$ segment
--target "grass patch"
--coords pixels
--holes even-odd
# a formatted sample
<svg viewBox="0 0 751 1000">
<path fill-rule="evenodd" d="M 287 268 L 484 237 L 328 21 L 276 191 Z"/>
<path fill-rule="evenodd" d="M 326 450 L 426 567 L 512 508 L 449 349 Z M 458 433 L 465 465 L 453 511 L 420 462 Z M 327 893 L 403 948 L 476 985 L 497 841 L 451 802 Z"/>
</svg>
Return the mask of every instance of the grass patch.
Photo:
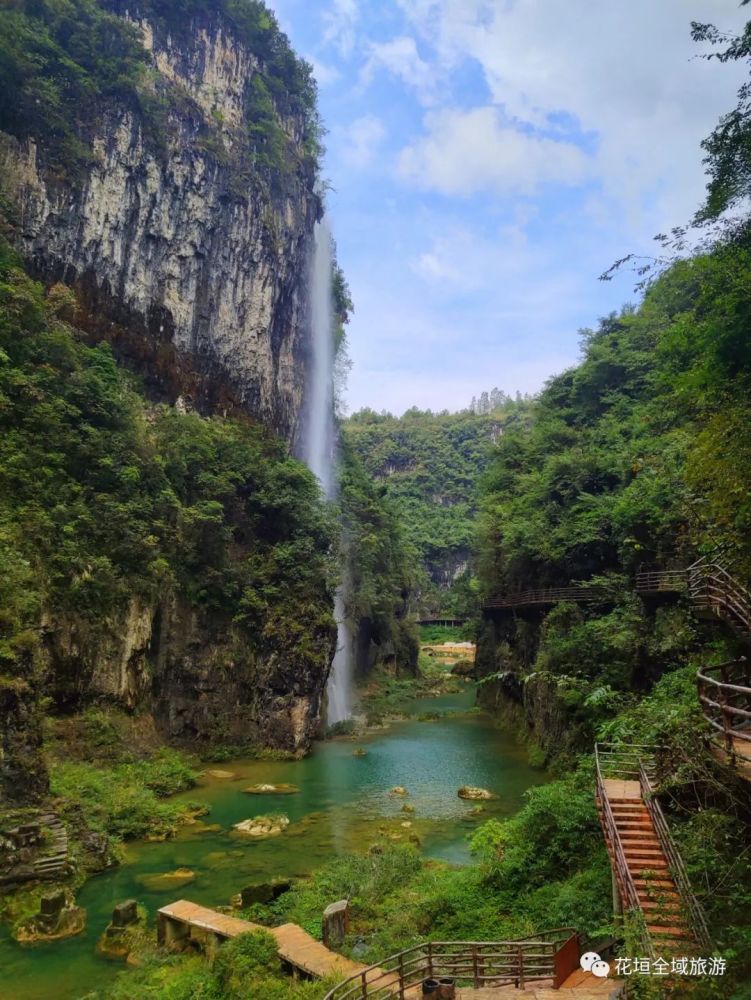
<svg viewBox="0 0 751 1000">
<path fill-rule="evenodd" d="M 164 747 L 150 759 L 104 767 L 81 761 L 58 761 L 51 766 L 51 791 L 65 801 L 65 808 L 80 807 L 90 828 L 120 840 L 148 837 L 160 838 L 171 836 L 184 819 L 196 810 L 193 805 L 161 801 L 174 793 L 194 787 L 198 775 L 185 755 Z"/>
</svg>

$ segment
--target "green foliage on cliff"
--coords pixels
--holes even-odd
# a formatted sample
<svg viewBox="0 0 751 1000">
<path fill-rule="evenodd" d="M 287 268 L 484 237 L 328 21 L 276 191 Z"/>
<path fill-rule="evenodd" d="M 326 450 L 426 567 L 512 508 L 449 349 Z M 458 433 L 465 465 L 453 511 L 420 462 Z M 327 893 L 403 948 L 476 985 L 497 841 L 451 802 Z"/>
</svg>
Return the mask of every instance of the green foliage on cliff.
<svg viewBox="0 0 751 1000">
<path fill-rule="evenodd" d="M 750 244 L 742 241 L 676 265 L 650 287 L 642 304 L 602 320 L 597 330 L 585 332 L 581 365 L 551 380 L 532 409 L 532 426 L 512 429 L 500 441 L 484 484 L 480 520 L 480 572 L 484 594 L 592 581 L 611 591 L 609 606 L 561 606 L 550 611 L 539 630 L 524 622 L 508 625 L 507 648 L 497 659 L 529 676 L 528 696 L 536 696 L 541 711 L 545 684 L 549 706 L 557 702 L 569 724 L 569 738 L 587 743 L 596 720 L 617 711 L 625 691 L 646 690 L 661 672 L 681 665 L 704 638 L 681 604 L 654 613 L 633 595 L 634 575 L 640 567 L 686 567 L 701 553 L 721 546 L 742 580 L 751 572 L 751 433 Z M 553 746 L 562 734 L 548 731 L 548 745 Z"/>
<path fill-rule="evenodd" d="M 16 647 L 38 624 L 41 605 L 53 623 L 63 617 L 106 630 L 107 616 L 121 611 L 134 596 L 153 601 L 168 592 L 176 592 L 200 614 L 207 613 L 242 632 L 249 649 L 285 651 L 321 668 L 319 643 L 327 644 L 331 625 L 329 583 L 333 526 L 312 474 L 286 455 L 283 445 L 249 421 L 201 417 L 148 406 L 104 345 L 86 347 L 69 322 L 76 308 L 69 291 L 57 285 L 48 292 L 27 277 L 6 244 L 0 245 L 0 532 L 13 546 L 6 551 L 8 602 L 0 626 L 0 654 L 8 671 L 19 658 Z"/>
<path fill-rule="evenodd" d="M 50 165 L 69 172 L 92 160 L 92 129 L 106 114 L 127 109 L 141 118 L 147 143 L 163 149 L 173 112 L 203 116 L 185 90 L 162 76 L 153 66 L 134 19 L 139 16 L 186 45 L 192 44 L 196 26 L 226 27 L 257 57 L 260 67 L 250 80 L 246 96 L 247 140 L 257 166 L 279 173 L 291 170 L 299 158 L 280 122 L 291 115 L 301 121 L 304 156 L 316 165 L 321 130 L 316 107 L 316 87 L 310 66 L 294 54 L 273 13 L 259 0 L 141 0 L 134 5 L 112 0 L 20 0 L 0 8 L 0 130 L 22 139 L 33 138 L 40 144 Z M 214 152 L 221 163 L 227 156 L 215 123 L 208 122 L 197 139 L 199 148 Z"/>
<path fill-rule="evenodd" d="M 490 458 L 493 439 L 505 429 L 524 420 L 526 402 L 505 401 L 503 406 L 491 412 L 480 414 L 467 410 L 457 413 L 436 413 L 411 409 L 400 418 L 366 409 L 352 415 L 343 425 L 344 435 L 369 474 L 379 482 L 396 510 L 408 540 L 416 551 L 422 568 L 421 601 L 425 609 L 463 615 L 468 611 L 466 587 L 452 584 L 456 576 L 463 574 L 470 555 L 477 501 L 477 483 Z"/>
<path fill-rule="evenodd" d="M 367 663 L 368 650 L 382 662 L 388 661 L 400 671 L 413 672 L 417 669 L 418 639 L 416 628 L 409 619 L 412 597 L 416 582 L 414 551 L 405 536 L 402 524 L 393 504 L 383 489 L 368 476 L 360 459 L 346 438 L 342 442 L 339 466 L 339 487 L 343 538 L 345 589 L 347 597 L 347 615 L 358 627 L 358 666 L 364 672 L 371 664 Z"/>
</svg>

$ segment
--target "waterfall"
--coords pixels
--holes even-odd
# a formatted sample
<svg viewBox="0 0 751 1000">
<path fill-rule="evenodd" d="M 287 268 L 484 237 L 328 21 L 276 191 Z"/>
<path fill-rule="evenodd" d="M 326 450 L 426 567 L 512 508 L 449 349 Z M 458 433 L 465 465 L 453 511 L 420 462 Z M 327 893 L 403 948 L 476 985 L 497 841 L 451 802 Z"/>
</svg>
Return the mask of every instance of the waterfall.
<svg viewBox="0 0 751 1000">
<path fill-rule="evenodd" d="M 334 326 L 332 284 L 332 240 L 326 217 L 315 228 L 310 286 L 311 291 L 312 359 L 307 419 L 305 457 L 306 463 L 319 480 L 327 499 L 334 499 L 336 492 L 334 465 L 335 440 L 333 379 L 334 359 Z M 329 725 L 348 719 L 351 715 L 352 648 L 350 627 L 346 617 L 345 585 L 340 585 L 335 596 L 335 616 L 337 624 L 337 649 L 333 660 L 327 688 L 327 720 Z"/>
</svg>

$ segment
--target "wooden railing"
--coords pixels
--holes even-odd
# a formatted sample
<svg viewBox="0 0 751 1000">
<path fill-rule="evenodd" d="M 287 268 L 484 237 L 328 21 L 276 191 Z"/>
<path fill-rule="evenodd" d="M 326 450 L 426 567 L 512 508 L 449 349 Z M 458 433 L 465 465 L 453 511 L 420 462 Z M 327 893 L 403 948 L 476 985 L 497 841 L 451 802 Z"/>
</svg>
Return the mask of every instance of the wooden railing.
<svg viewBox="0 0 751 1000">
<path fill-rule="evenodd" d="M 643 765 L 653 779 L 654 775 L 654 764 L 655 748 L 654 744 L 616 744 L 599 742 L 595 746 L 595 751 L 598 770 L 604 778 L 617 778 L 625 780 L 639 780 L 640 769 Z"/>
<path fill-rule="evenodd" d="M 694 563 L 688 570 L 688 589 L 692 604 L 697 610 L 706 609 L 721 618 L 745 636 L 751 638 L 751 593 L 731 575 L 728 567 L 721 562 L 703 558 Z"/>
<path fill-rule="evenodd" d="M 640 570 L 636 576 L 636 592 L 649 594 L 662 593 L 679 593 L 688 590 L 688 570 Z"/>
<path fill-rule="evenodd" d="M 639 773 L 642 800 L 649 813 L 672 877 L 680 896 L 685 917 L 698 945 L 706 952 L 711 951 L 712 943 L 703 909 L 694 895 L 684 863 L 673 838 L 661 807 L 655 796 L 651 777 L 642 763 Z"/>
<path fill-rule="evenodd" d="M 528 983 L 543 980 L 551 981 L 557 989 L 579 965 L 579 946 L 577 934 L 570 927 L 540 932 L 531 939 L 489 942 L 426 942 L 404 950 L 346 979 L 327 994 L 326 1000 L 405 1000 L 408 990 L 418 986 L 426 979 L 450 978 L 457 985 L 476 989 L 512 984 L 521 989 Z"/>
<path fill-rule="evenodd" d="M 600 745 L 595 744 L 596 784 L 596 796 L 607 846 L 613 867 L 623 908 L 629 915 L 638 938 L 638 942 L 643 954 L 648 957 L 656 957 L 653 945 L 646 926 L 646 922 L 635 884 L 626 859 L 624 849 L 604 784 L 604 770 L 608 767 L 601 757 Z"/>
<path fill-rule="evenodd" d="M 730 756 L 751 760 L 751 663 L 745 657 L 713 666 L 702 667 L 697 673 L 698 694 L 705 718 L 714 731 L 714 739 Z"/>
<path fill-rule="evenodd" d="M 569 587 L 540 589 L 500 595 L 487 601 L 482 607 L 488 610 L 510 608 L 538 605 L 552 605 L 562 601 L 569 601 L 579 603 L 605 601 L 612 600 L 612 593 L 605 588 L 593 586 L 573 586 Z"/>
</svg>

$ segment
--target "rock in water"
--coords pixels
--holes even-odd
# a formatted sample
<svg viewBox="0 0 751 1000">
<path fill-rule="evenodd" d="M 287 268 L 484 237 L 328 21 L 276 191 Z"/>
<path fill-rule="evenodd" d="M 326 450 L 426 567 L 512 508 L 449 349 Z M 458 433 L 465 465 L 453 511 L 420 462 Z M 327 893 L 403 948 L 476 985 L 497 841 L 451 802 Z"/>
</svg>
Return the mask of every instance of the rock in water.
<svg viewBox="0 0 751 1000">
<path fill-rule="evenodd" d="M 408 793 L 406 788 L 402 786 L 395 786 L 390 789 L 390 795 L 401 796 L 406 796 Z"/>
<path fill-rule="evenodd" d="M 486 789 L 474 786 L 462 786 L 457 793 L 460 798 L 467 800 L 489 800 L 495 797 L 493 793 Z"/>
<path fill-rule="evenodd" d="M 17 941 L 24 943 L 39 941 L 63 939 L 80 933 L 86 928 L 86 910 L 76 905 L 73 897 L 65 889 L 43 895 L 40 902 L 40 911 L 16 931 L 14 935 Z"/>
<path fill-rule="evenodd" d="M 115 959 L 127 960 L 133 951 L 144 946 L 147 942 L 147 932 L 145 915 L 143 911 L 139 913 L 136 901 L 131 899 L 115 906 L 110 923 L 98 940 L 96 948 L 98 953 L 108 958 Z"/>
<path fill-rule="evenodd" d="M 260 839 L 280 835 L 289 825 L 289 818 L 285 815 L 270 815 L 253 817 L 235 824 L 233 828 L 239 835 L 256 839 Z"/>
<path fill-rule="evenodd" d="M 212 769 L 204 771 L 206 775 L 217 780 L 228 780 L 236 777 L 235 773 L 230 771 L 219 769 Z"/>
<path fill-rule="evenodd" d="M 279 783 L 281 784 L 259 784 L 253 785 L 245 789 L 245 793 L 258 795 L 265 794 L 293 794 L 299 792 L 299 787 L 293 784 Z"/>
</svg>

